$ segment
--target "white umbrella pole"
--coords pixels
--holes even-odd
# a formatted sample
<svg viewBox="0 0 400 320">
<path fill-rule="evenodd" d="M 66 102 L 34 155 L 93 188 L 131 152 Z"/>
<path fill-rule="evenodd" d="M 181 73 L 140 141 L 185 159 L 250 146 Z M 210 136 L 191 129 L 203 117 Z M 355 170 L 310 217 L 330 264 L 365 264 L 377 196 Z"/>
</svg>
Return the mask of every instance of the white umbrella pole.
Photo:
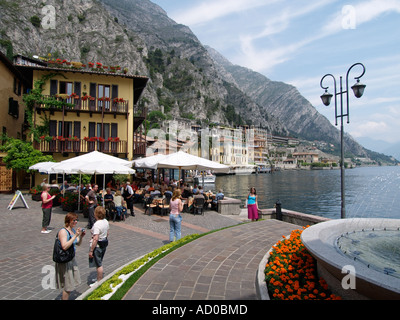
<svg viewBox="0 0 400 320">
<path fill-rule="evenodd" d="M 105 193 L 105 173 L 103 176 L 103 191 L 102 195 L 103 199 L 103 207 L 105 207 L 104 195 Z"/>
<path fill-rule="evenodd" d="M 78 211 L 80 211 L 80 202 L 81 188 L 81 175 L 80 173 L 79 185 L 78 200 Z"/>
</svg>

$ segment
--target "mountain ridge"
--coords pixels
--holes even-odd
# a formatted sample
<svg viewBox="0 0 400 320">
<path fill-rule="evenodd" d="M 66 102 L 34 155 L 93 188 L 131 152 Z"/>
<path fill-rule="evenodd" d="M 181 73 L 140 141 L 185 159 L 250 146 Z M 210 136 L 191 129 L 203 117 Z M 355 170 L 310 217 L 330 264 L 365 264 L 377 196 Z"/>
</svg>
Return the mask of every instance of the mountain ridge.
<svg viewBox="0 0 400 320">
<path fill-rule="evenodd" d="M 83 62 L 100 61 L 106 64 L 118 64 L 132 72 L 149 77 L 149 82 L 140 102 L 148 107 L 149 111 L 157 111 L 164 110 L 167 118 L 183 117 L 205 126 L 215 123 L 234 125 L 247 124 L 264 127 L 270 132 L 277 135 L 293 135 L 313 141 L 322 137 L 337 147 L 339 143 L 340 132 L 324 117 L 291 85 L 273 81 L 264 76 L 249 69 L 231 64 L 228 60 L 202 44 L 189 28 L 172 20 L 162 8 L 148 0 L 71 0 L 67 2 L 60 0 L 48 0 L 45 5 L 52 5 L 57 9 L 56 30 L 47 30 L 34 25 L 31 21 L 33 16 L 41 17 L 41 9 L 45 3 L 32 0 L 26 1 L 18 0 L 11 3 L 3 0 L 0 4 L 0 49 L 6 50 L 2 43 L 11 42 L 15 53 L 20 53 L 30 56 L 36 54 L 45 57 L 50 52 L 54 58 L 58 57 Z M 359 156 L 367 156 L 369 152 L 348 135 L 345 136 L 346 149 L 353 154 Z"/>
</svg>

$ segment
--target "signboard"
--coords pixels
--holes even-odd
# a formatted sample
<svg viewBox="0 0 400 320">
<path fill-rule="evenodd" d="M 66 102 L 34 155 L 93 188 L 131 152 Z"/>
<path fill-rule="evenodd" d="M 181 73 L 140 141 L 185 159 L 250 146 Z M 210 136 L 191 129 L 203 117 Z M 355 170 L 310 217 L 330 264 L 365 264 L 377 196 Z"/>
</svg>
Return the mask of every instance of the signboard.
<svg viewBox="0 0 400 320">
<path fill-rule="evenodd" d="M 7 209 L 12 210 L 15 204 L 19 197 L 22 201 L 24 205 L 28 210 L 29 208 L 24 198 L 22 193 L 18 190 L 17 190 L 7 208 Z"/>
</svg>

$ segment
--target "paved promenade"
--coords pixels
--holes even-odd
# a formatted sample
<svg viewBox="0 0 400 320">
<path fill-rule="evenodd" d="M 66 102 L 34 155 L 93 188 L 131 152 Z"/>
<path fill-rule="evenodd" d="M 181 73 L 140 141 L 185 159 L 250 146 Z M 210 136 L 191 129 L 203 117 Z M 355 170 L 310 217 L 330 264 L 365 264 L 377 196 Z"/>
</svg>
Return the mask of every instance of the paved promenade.
<svg viewBox="0 0 400 320">
<path fill-rule="evenodd" d="M 258 265 L 266 251 L 284 235 L 289 234 L 297 226 L 273 220 L 268 220 L 238 226 L 207 235 L 180 248 L 157 262 L 129 291 L 124 299 L 255 299 L 255 277 Z M 24 208 L 20 199 L 11 211 L 6 209 L 13 196 L 0 194 L 0 241 L 1 245 L 0 268 L 0 300 L 57 300 L 61 298 L 61 291 L 53 288 L 52 275 L 53 269 L 52 252 L 56 232 L 63 227 L 66 212 L 59 207 L 54 207 L 50 227 L 54 230 L 48 234 L 40 234 L 42 216 L 40 202 L 32 201 L 30 194 L 25 196 L 29 209 Z M 118 268 L 168 243 L 169 226 L 168 218 L 155 215 L 149 216 L 143 214 L 143 210 L 138 205 L 135 218 L 130 216 L 125 222 L 110 223 L 110 243 L 104 259 L 105 277 Z M 201 233 L 220 228 L 239 224 L 248 220 L 246 216 L 222 216 L 214 211 L 206 211 L 204 216 L 192 215 L 187 213 L 183 213 L 182 235 Z M 90 236 L 88 232 L 81 246 L 77 248 L 76 258 L 80 270 L 82 283 L 71 295 L 71 299 L 75 299 L 90 288 L 89 284 L 96 279 L 96 270 L 88 267 L 88 252 Z M 79 214 L 78 227 L 85 227 L 88 220 Z"/>
</svg>

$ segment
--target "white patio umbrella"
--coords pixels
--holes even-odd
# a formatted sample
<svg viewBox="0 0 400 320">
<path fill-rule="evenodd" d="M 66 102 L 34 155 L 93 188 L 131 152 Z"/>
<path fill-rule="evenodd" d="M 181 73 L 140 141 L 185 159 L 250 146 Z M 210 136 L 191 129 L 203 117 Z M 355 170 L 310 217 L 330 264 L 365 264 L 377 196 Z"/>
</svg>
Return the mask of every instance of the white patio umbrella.
<svg viewBox="0 0 400 320">
<path fill-rule="evenodd" d="M 162 168 L 192 170 L 213 170 L 217 172 L 229 173 L 229 167 L 225 165 L 196 156 L 187 153 L 182 151 L 166 155 L 160 154 L 144 158 L 138 159 L 133 161 L 133 166 L 137 168 L 141 168 L 158 169 Z"/>
<path fill-rule="evenodd" d="M 94 151 L 89 153 L 62 161 L 54 165 L 50 168 L 49 173 L 75 174 L 80 174 L 80 180 L 79 184 L 81 184 L 81 174 L 104 174 L 104 182 L 105 178 L 105 174 L 115 174 L 113 173 L 132 174 L 136 172 L 131 167 L 133 162 L 102 153 L 97 151 Z M 79 189 L 79 201 L 80 199 L 80 187 Z M 80 206 L 80 201 L 78 204 L 78 209 Z M 83 170 L 87 170 L 84 173 Z"/>
<path fill-rule="evenodd" d="M 52 162 L 46 161 L 47 162 L 42 162 L 36 163 L 36 164 L 29 167 L 29 170 L 36 170 L 40 173 L 43 173 L 48 174 L 48 180 L 51 180 L 50 179 L 50 171 L 51 167 L 57 164 L 56 162 Z M 51 181 L 47 181 L 49 182 Z"/>
<path fill-rule="evenodd" d="M 78 163 L 71 164 L 72 171 L 75 171 L 80 174 L 93 174 L 91 175 L 100 174 L 134 174 L 135 170 L 127 166 L 115 163 L 104 161 L 98 162 L 90 162 L 82 164 L 76 164 Z"/>
<path fill-rule="evenodd" d="M 88 153 L 76 157 L 61 161 L 61 163 L 80 162 L 81 164 L 89 162 L 99 162 L 104 161 L 108 162 L 115 163 L 127 166 L 132 167 L 132 161 L 126 160 L 106 154 L 101 152 L 95 151 Z"/>
<path fill-rule="evenodd" d="M 142 168 L 153 169 L 157 169 L 157 167 L 158 163 L 166 157 L 169 155 L 160 154 L 156 154 L 158 155 L 155 155 L 147 157 L 134 160 L 133 161 L 133 166 L 136 168 Z"/>
<path fill-rule="evenodd" d="M 120 164 L 106 161 L 98 161 L 96 162 L 89 162 L 82 164 L 82 165 L 71 161 L 72 167 L 72 171 L 76 171 L 80 174 L 93 174 L 91 175 L 99 174 L 103 174 L 103 190 L 105 185 L 105 174 L 134 174 L 135 170 L 125 165 Z M 78 210 L 80 207 L 80 188 L 79 191 L 79 195 Z M 103 196 L 104 198 L 104 191 Z M 104 207 L 104 200 L 103 205 Z"/>
<path fill-rule="evenodd" d="M 54 165 L 58 163 L 54 162 L 51 162 L 45 161 L 47 162 L 42 162 L 36 163 L 36 164 L 29 167 L 29 170 L 37 170 L 42 173 L 48 173 L 49 169 Z"/>
<path fill-rule="evenodd" d="M 214 172 L 227 173 L 229 172 L 229 167 L 225 165 L 209 160 L 180 151 L 169 155 L 162 159 L 158 163 L 158 168 L 177 168 L 187 170 L 213 170 Z"/>
<path fill-rule="evenodd" d="M 179 169 L 179 176 L 182 170 L 213 170 L 214 172 L 229 173 L 229 167 L 225 165 L 196 156 L 181 151 L 167 155 L 160 155 L 152 156 L 138 160 L 134 160 L 134 167 L 143 167 L 153 169 L 158 169 L 162 168 L 169 169 Z"/>
</svg>

